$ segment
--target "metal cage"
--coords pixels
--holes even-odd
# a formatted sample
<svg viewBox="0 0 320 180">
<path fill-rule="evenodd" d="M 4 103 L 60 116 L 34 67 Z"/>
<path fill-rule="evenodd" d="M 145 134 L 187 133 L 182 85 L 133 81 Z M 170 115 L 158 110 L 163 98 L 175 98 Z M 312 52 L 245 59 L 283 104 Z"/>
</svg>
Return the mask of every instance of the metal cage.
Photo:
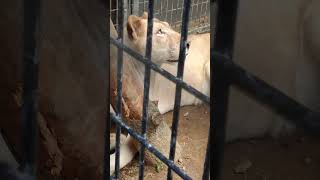
<svg viewBox="0 0 320 180">
<path fill-rule="evenodd" d="M 146 53 L 144 57 L 128 47 L 123 43 L 123 31 L 124 19 L 128 13 L 127 4 L 122 1 L 117 1 L 117 20 L 118 38 L 114 39 L 110 36 L 110 42 L 118 48 L 117 71 L 117 94 L 116 109 L 115 107 L 116 114 L 111 113 L 111 120 L 117 124 L 116 133 L 116 148 L 115 152 L 116 156 L 115 167 L 115 173 L 114 177 L 110 177 L 110 179 L 119 179 L 119 164 L 120 154 L 119 150 L 120 136 L 121 128 L 128 132 L 131 136 L 139 141 L 142 145 L 140 151 L 140 157 L 139 162 L 140 166 L 139 171 L 139 179 L 142 180 L 144 177 L 144 154 L 145 148 L 151 152 L 169 167 L 167 177 L 167 179 L 172 179 L 172 170 L 184 179 L 191 180 L 190 176 L 176 165 L 174 164 L 173 160 L 175 156 L 175 152 L 178 126 L 181 96 L 182 89 L 183 89 L 194 95 L 205 103 L 210 104 L 210 98 L 200 92 L 182 81 L 183 77 L 184 64 L 188 33 L 188 26 L 191 9 L 191 0 L 185 0 L 183 3 L 182 14 L 181 35 L 177 77 L 173 75 L 154 64 L 151 60 L 153 19 L 156 14 L 154 1 L 148 1 L 147 7 L 148 17 L 147 42 L 146 47 Z M 169 159 L 150 144 L 146 138 L 146 133 L 148 117 L 148 109 L 150 74 L 151 69 L 162 75 L 176 84 L 176 90 L 173 114 L 172 132 L 171 137 Z M 121 108 L 122 83 L 123 51 L 124 51 L 133 57 L 138 61 L 144 63 L 145 67 L 143 109 L 142 120 L 141 124 L 142 130 L 141 134 L 133 130 L 122 121 Z M 207 146 L 204 168 L 203 179 L 208 179 L 209 175 L 209 146 Z M 143 2 L 143 9 L 141 8 L 142 12 L 145 8 L 145 2 Z"/>
<path fill-rule="evenodd" d="M 154 70 L 167 78 L 177 84 L 174 113 L 174 119 L 172 129 L 172 136 L 169 160 L 148 143 L 144 136 L 146 128 L 146 117 L 148 93 L 144 94 L 143 116 L 142 123 L 143 127 L 142 136 L 137 132 L 135 132 L 122 121 L 119 102 L 117 108 L 117 114 L 111 113 L 111 118 L 118 126 L 117 135 L 119 140 L 120 130 L 122 128 L 135 138 L 143 145 L 141 151 L 143 152 L 145 148 L 153 153 L 169 167 L 167 179 L 172 179 L 171 170 L 175 171 L 178 175 L 184 179 L 191 179 L 190 176 L 180 169 L 173 163 L 177 125 L 179 113 L 179 104 L 181 96 L 181 90 L 183 89 L 195 95 L 206 103 L 210 103 L 212 108 L 211 112 L 210 133 L 204 167 L 203 179 L 209 179 L 209 167 L 212 167 L 213 171 L 211 177 L 216 180 L 220 179 L 221 162 L 223 155 L 223 149 L 225 130 L 226 115 L 228 104 L 228 89 L 231 84 L 236 85 L 259 101 L 267 105 L 274 110 L 288 118 L 299 127 L 305 128 L 309 134 L 320 136 L 320 113 L 309 109 L 245 70 L 238 65 L 232 62 L 233 43 L 238 1 L 236 0 L 218 0 L 217 26 L 214 38 L 214 45 L 211 49 L 211 63 L 212 75 L 211 82 L 213 92 L 210 99 L 199 92 L 182 81 L 184 61 L 184 54 L 188 32 L 189 15 L 192 13 L 191 7 L 193 7 L 190 0 L 183 1 L 183 12 L 181 28 L 182 39 L 181 40 L 180 53 L 177 78 L 153 64 L 150 60 L 151 45 L 152 39 L 152 25 L 148 26 L 147 51 L 145 56 L 139 55 L 122 43 L 123 29 L 122 25 L 125 15 L 124 7 L 125 3 L 119 3 L 118 21 L 119 39 L 112 39 L 110 36 L 111 43 L 118 47 L 119 54 L 118 59 L 118 86 L 117 91 L 121 92 L 121 86 L 122 56 L 123 51 L 131 55 L 146 66 L 146 77 L 150 77 L 150 69 Z M 26 173 L 33 175 L 32 179 L 36 179 L 35 173 L 36 127 L 36 114 L 38 110 L 36 106 L 38 78 L 38 63 L 36 49 L 37 45 L 36 40 L 36 32 L 38 23 L 39 5 L 40 0 L 29 0 L 25 5 L 24 61 L 24 74 L 22 124 L 22 129 L 24 137 L 22 141 L 25 153 L 22 164 Z M 148 23 L 151 24 L 153 16 L 153 1 L 149 1 L 147 7 L 149 14 Z M 143 179 L 144 162 L 142 153 L 140 153 L 140 179 Z M 116 147 L 116 164 L 119 160 L 119 152 Z M 115 173 L 115 179 L 119 174 L 119 168 L 118 164 Z M 145 78 L 145 85 L 149 85 L 149 79 Z M 109 164 L 109 159 L 105 157 L 105 164 Z M 118 93 L 118 103 L 121 98 L 121 93 Z M 145 92 L 148 92 L 148 86 L 145 86 Z M 113 178 L 106 174 L 106 179 Z M 106 145 L 108 142 L 108 138 L 106 138 Z M 119 141 L 117 142 L 117 147 L 119 147 Z M 210 165 L 209 157 L 212 160 Z M 214 1 L 210 1 L 211 5 Z"/>
<path fill-rule="evenodd" d="M 162 20 L 168 22 L 173 29 L 177 31 L 181 30 L 183 10 L 183 6 L 184 0 L 159 0 L 154 2 L 154 17 Z M 210 31 L 210 0 L 197 0 L 191 1 L 190 10 L 190 20 L 188 29 L 188 33 L 202 33 Z M 147 12 L 148 8 L 147 9 L 149 0 L 124 0 L 124 16 L 126 21 L 128 15 L 134 14 L 135 15 L 142 15 L 144 11 Z M 116 28 L 118 24 L 117 17 L 119 11 L 118 10 L 117 5 L 119 1 L 117 0 L 111 0 L 110 3 L 110 14 Z"/>
</svg>

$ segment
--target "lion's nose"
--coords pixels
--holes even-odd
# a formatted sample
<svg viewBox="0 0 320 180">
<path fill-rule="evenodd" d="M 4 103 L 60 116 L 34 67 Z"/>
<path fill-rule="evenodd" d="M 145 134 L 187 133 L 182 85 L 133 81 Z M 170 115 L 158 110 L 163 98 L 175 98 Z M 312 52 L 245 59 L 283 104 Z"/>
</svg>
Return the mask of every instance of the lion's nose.
<svg viewBox="0 0 320 180">
<path fill-rule="evenodd" d="M 190 42 L 187 42 L 186 45 L 186 54 L 187 56 L 189 52 Z"/>
<path fill-rule="evenodd" d="M 187 49 L 191 48 L 190 47 L 190 41 L 188 41 L 186 45 Z"/>
</svg>

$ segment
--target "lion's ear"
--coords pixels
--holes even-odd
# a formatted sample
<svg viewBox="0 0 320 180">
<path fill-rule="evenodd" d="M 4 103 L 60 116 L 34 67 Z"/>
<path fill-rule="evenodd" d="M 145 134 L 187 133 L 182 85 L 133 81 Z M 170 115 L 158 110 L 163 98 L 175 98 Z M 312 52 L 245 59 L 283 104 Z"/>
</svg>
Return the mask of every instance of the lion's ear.
<svg viewBox="0 0 320 180">
<path fill-rule="evenodd" d="M 140 17 L 146 19 L 148 18 L 148 13 L 147 12 L 143 12 L 143 15 Z"/>
<path fill-rule="evenodd" d="M 130 15 L 128 18 L 127 26 L 127 30 L 129 38 L 132 40 L 136 40 L 138 37 L 138 33 L 137 31 L 138 29 L 141 25 L 141 19 L 138 17 L 134 15 Z"/>
<path fill-rule="evenodd" d="M 163 21 L 163 25 L 164 23 L 168 28 L 170 26 L 168 22 Z"/>
</svg>

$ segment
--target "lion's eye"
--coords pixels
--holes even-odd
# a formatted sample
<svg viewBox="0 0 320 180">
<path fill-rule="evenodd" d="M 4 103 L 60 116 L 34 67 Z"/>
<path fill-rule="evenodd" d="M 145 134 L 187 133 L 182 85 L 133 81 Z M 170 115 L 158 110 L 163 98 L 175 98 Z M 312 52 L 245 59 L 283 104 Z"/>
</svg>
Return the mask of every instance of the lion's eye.
<svg viewBox="0 0 320 180">
<path fill-rule="evenodd" d="M 165 32 L 161 29 L 160 28 L 157 32 L 157 34 L 165 34 Z"/>
</svg>

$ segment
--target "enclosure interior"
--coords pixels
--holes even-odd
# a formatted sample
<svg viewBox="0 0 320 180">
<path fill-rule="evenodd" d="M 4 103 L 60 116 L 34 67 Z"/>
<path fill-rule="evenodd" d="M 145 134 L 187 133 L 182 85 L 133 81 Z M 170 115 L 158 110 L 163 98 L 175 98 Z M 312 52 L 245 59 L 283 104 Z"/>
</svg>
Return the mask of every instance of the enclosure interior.
<svg viewBox="0 0 320 180">
<path fill-rule="evenodd" d="M 205 105 L 200 105 L 202 106 L 184 107 L 180 108 L 179 129 L 178 140 L 185 150 L 182 152 L 183 156 L 176 164 L 194 179 L 201 179 L 202 175 L 208 137 L 208 131 L 210 124 L 210 113 L 209 106 Z M 174 30 L 180 33 L 182 24 L 183 5 L 184 1 L 182 0 L 160 0 L 158 1 L 154 1 L 154 17 L 162 21 L 167 21 Z M 188 34 L 208 33 L 210 30 L 210 0 L 196 0 L 191 2 L 188 31 Z M 134 15 L 141 16 L 144 12 L 148 12 L 148 0 L 124 0 L 124 28 L 129 15 Z M 135 158 L 135 160 L 120 171 L 120 179 L 126 179 L 136 177 L 139 171 L 138 164 L 138 158 Z M 163 170 L 156 173 L 159 169 L 158 168 L 162 169 L 163 167 L 153 168 L 155 167 L 145 166 L 145 179 L 162 179 L 167 176 L 167 171 Z M 118 30 L 118 13 L 117 4 L 118 0 L 110 0 L 110 17 L 115 26 L 116 30 Z M 167 124 L 171 125 L 173 116 L 172 111 L 164 115 Z M 180 179 L 174 172 L 174 178 Z M 186 164 L 193 164 L 193 165 L 186 168 Z M 196 123 L 200 117 L 201 122 Z M 216 15 L 214 11 L 212 18 Z M 193 126 L 194 130 L 190 130 Z M 196 148 L 189 148 L 191 147 L 198 147 Z M 113 129 L 112 132 L 116 132 Z"/>
</svg>

